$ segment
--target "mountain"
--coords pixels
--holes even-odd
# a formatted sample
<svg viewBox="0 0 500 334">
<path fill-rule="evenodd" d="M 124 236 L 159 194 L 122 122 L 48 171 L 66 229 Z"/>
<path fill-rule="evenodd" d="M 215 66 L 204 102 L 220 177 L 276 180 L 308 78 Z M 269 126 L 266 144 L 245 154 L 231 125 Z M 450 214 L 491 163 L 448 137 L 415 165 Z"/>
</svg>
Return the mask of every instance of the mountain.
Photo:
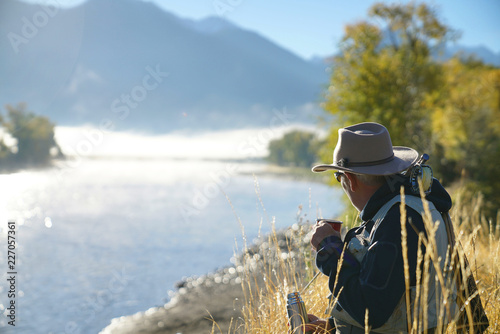
<svg viewBox="0 0 500 334">
<path fill-rule="evenodd" d="M 474 56 L 479 59 L 483 61 L 484 63 L 500 67 L 500 53 L 495 53 L 486 47 L 482 46 L 477 46 L 473 47 L 457 44 L 452 44 L 454 45 L 449 45 L 446 49 L 444 56 L 445 58 L 449 58 L 456 54 L 459 54 L 464 57 L 470 56 Z"/>
<path fill-rule="evenodd" d="M 495 53 L 486 47 L 482 46 L 468 46 L 453 42 L 448 42 L 443 47 L 439 46 L 438 48 L 432 48 L 431 55 L 436 61 L 445 61 L 455 56 L 459 56 L 460 58 L 465 59 L 469 57 L 473 57 L 480 60 L 486 64 L 500 67 L 500 53 Z M 387 28 L 382 31 L 382 37 L 381 46 L 385 46 L 402 43 L 400 37 L 389 29 Z"/>
<path fill-rule="evenodd" d="M 178 18 L 151 3 L 134 0 L 90 0 L 77 7 L 64 9 L 53 6 L 33 5 L 14 0 L 2 0 L 0 7 L 0 35 L 7 37 L 0 40 L 0 105 L 13 104 L 23 101 L 36 113 L 46 115 L 60 125 L 91 123 L 97 125 L 111 121 L 116 129 L 133 129 L 156 132 L 164 132 L 184 128 L 215 128 L 269 125 L 274 109 L 284 110 L 295 116 L 294 121 L 311 121 L 323 86 L 328 80 L 324 64 L 307 61 L 276 45 L 254 32 L 243 30 L 221 18 L 214 17 L 196 21 Z"/>
<path fill-rule="evenodd" d="M 102 124 L 121 130 L 130 129 L 153 132 L 168 132 L 180 129 L 214 129 L 259 126 L 269 126 L 274 117 L 276 109 L 291 115 L 294 122 L 314 122 L 319 112 L 318 102 L 329 78 L 328 65 L 324 59 L 305 60 L 278 46 L 256 33 L 245 30 L 219 17 L 194 20 L 180 18 L 159 8 L 155 4 L 138 0 L 89 0 L 76 7 L 63 9 L 53 5 L 49 0 L 47 6 L 29 4 L 16 0 L 0 0 L 0 106 L 26 102 L 30 110 L 48 117 L 59 125 Z M 448 48 L 444 54 L 445 59 L 458 51 L 477 54 L 485 62 L 500 66 L 500 56 L 483 47 L 471 48 L 455 45 Z"/>
</svg>

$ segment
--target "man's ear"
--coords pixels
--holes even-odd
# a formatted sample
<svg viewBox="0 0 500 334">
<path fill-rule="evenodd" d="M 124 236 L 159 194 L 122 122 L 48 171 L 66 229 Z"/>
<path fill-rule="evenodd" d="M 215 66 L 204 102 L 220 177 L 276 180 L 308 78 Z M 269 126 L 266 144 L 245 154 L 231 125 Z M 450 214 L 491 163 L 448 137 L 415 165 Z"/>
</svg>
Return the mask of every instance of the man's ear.
<svg viewBox="0 0 500 334">
<path fill-rule="evenodd" d="M 348 178 L 349 182 L 349 186 L 351 191 L 354 192 L 358 189 L 358 180 L 355 174 L 349 173 L 346 172 L 345 175 Z"/>
</svg>

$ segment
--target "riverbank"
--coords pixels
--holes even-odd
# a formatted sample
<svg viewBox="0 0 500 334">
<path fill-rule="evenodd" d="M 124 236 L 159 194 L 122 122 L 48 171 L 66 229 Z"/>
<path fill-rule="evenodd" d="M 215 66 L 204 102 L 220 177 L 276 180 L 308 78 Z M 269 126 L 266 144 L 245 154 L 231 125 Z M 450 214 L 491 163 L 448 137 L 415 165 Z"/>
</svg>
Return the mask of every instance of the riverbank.
<svg viewBox="0 0 500 334">
<path fill-rule="evenodd" d="M 242 286 L 234 267 L 228 267 L 209 275 L 189 278 L 179 284 L 179 288 L 172 300 L 163 307 L 152 308 L 144 312 L 140 312 L 133 315 L 113 319 L 110 325 L 103 330 L 101 334 L 110 334 L 181 333 L 210 333 L 215 325 L 215 333 L 227 333 L 230 326 L 235 329 L 241 321 L 241 311 L 244 301 Z"/>
<path fill-rule="evenodd" d="M 297 248 L 309 251 L 307 238 L 296 238 L 292 237 L 310 230 L 310 224 L 300 225 L 296 224 L 289 228 L 276 232 L 257 241 L 243 254 L 239 255 L 232 266 L 228 266 L 204 276 L 187 278 L 177 284 L 178 289 L 170 301 L 162 307 L 157 307 L 128 316 L 113 319 L 110 325 L 103 329 L 99 334 L 158 334 L 177 333 L 188 334 L 225 333 L 244 333 L 244 324 L 242 312 L 246 299 L 244 291 L 259 291 L 252 288 L 262 284 L 268 277 L 268 269 L 280 265 L 276 263 L 285 257 L 303 267 L 304 260 Z M 301 244 L 291 247 L 290 240 L 301 240 Z M 275 249 L 278 244 L 280 249 Z"/>
<path fill-rule="evenodd" d="M 200 277 L 193 277 L 187 278 L 176 284 L 177 290 L 171 300 L 162 307 L 155 307 L 143 312 L 128 316 L 113 319 L 110 325 L 103 329 L 99 334 L 148 334 L 187 333 L 191 334 L 220 333 L 244 333 L 244 322 L 242 314 L 242 310 L 245 304 L 245 295 L 242 284 L 249 283 L 243 281 L 242 266 L 228 266 L 214 272 Z M 308 180 L 320 183 L 326 183 L 324 176 L 315 174 L 308 169 L 267 165 L 258 175 L 290 178 L 294 180 Z M 270 252 L 271 243 L 266 242 L 266 238 L 256 241 L 248 251 L 251 255 L 261 254 L 255 258 L 268 260 L 271 258 L 265 254 Z M 298 225 L 275 233 L 277 243 L 288 253 L 287 236 L 291 233 L 297 233 Z M 266 274 L 260 265 L 250 265 L 252 271 L 251 276 L 255 280 L 252 285 L 258 284 L 262 282 Z M 244 254 L 238 257 L 237 263 L 244 263 Z M 307 246 L 309 242 L 304 241 L 303 246 Z"/>
</svg>

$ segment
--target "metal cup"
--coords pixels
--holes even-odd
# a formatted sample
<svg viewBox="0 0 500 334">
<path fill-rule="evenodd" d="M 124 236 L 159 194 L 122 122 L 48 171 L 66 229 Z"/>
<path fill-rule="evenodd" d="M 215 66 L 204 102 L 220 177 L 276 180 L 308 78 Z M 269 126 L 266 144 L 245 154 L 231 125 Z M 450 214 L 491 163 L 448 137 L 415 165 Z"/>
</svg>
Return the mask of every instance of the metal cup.
<svg viewBox="0 0 500 334">
<path fill-rule="evenodd" d="M 342 221 L 332 219 L 328 219 L 318 218 L 316 221 L 317 223 L 320 222 L 328 223 L 335 231 L 341 232 L 341 228 L 343 223 Z"/>
</svg>

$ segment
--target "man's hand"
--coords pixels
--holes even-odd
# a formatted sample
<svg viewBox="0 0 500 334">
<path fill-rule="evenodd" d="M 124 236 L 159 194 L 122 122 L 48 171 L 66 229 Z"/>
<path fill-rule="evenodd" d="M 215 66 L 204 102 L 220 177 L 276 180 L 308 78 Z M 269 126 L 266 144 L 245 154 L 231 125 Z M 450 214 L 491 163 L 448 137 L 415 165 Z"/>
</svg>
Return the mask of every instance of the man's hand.
<svg viewBox="0 0 500 334">
<path fill-rule="evenodd" d="M 313 227 L 313 234 L 311 240 L 311 245 L 314 250 L 317 251 L 319 244 L 327 237 L 333 235 L 340 237 L 340 233 L 339 232 L 334 230 L 329 224 L 321 221 L 318 221 Z"/>
<path fill-rule="evenodd" d="M 330 328 L 330 324 L 328 320 L 319 318 L 312 314 L 308 314 L 309 323 L 305 324 L 305 332 L 316 333 L 322 333 L 320 334 L 329 333 L 333 333 L 335 332 L 335 328 Z"/>
</svg>

